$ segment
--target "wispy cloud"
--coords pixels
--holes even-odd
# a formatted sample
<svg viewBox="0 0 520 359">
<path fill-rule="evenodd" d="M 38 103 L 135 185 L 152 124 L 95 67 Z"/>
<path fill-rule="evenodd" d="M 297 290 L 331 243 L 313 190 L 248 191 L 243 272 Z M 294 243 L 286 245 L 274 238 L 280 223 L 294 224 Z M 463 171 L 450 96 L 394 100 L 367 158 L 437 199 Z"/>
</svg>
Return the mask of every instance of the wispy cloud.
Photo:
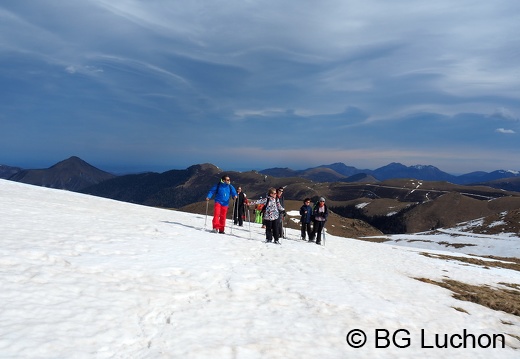
<svg viewBox="0 0 520 359">
<path fill-rule="evenodd" d="M 5 136 L 28 139 L 34 146 L 29 150 L 13 142 L 0 144 L 0 162 L 9 161 L 8 152 L 32 159 L 48 150 L 68 156 L 72 153 L 96 160 L 124 147 L 128 158 L 150 154 L 155 162 L 172 163 L 172 154 L 180 154 L 187 163 L 209 162 L 208 157 L 223 145 L 238 149 L 258 142 L 267 150 L 315 150 L 325 162 L 335 157 L 332 151 L 321 152 L 323 147 L 354 152 L 370 166 L 376 159 L 368 154 L 376 147 L 382 153 L 438 153 L 442 147 L 458 154 L 464 164 L 475 148 L 504 151 L 504 155 L 519 152 L 513 136 L 497 136 L 520 132 L 520 79 L 511 75 L 520 71 L 517 55 L 520 45 L 511 34 L 520 33 L 520 1 L 485 2 L 440 0 L 434 2 L 366 0 L 329 0 L 318 4 L 310 0 L 262 1 L 229 0 L 225 4 L 207 0 L 180 1 L 94 0 L 79 3 L 62 0 L 43 0 L 31 3 L 10 1 L 0 6 L 0 79 L 7 93 L 0 98 L 1 130 Z M 118 138 L 99 148 L 92 137 Z M 302 162 L 287 152 L 287 166 Z M 234 159 L 227 157 L 219 166 L 234 165 Z M 149 140 L 136 144 L 134 132 Z M 508 168 L 520 166 L 520 162 L 513 162 Z M 42 129 L 33 133 L 35 123 Z M 66 136 L 67 146 L 59 145 Z M 45 137 L 35 135 L 44 131 Z"/>
<path fill-rule="evenodd" d="M 517 122 L 520 121 L 520 117 L 516 115 L 510 110 L 506 108 L 502 107 L 496 109 L 492 116 L 498 118 Z"/>
<path fill-rule="evenodd" d="M 506 134 L 513 134 L 517 133 L 515 131 L 510 129 L 499 128 L 495 130 L 496 132 Z"/>
</svg>

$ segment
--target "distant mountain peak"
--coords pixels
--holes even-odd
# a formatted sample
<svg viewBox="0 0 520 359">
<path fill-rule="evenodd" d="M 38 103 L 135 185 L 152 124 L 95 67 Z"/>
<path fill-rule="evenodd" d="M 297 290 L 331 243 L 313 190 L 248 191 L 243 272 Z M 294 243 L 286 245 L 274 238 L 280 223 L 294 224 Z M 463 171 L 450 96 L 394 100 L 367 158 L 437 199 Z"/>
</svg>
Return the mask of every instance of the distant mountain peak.
<svg viewBox="0 0 520 359">
<path fill-rule="evenodd" d="M 65 160 L 59 162 L 47 169 L 25 170 L 19 171 L 9 179 L 16 181 L 46 187 L 64 189 L 76 191 L 91 185 L 96 184 L 111 178 L 115 177 L 115 175 L 103 171 L 93 166 L 76 156 L 73 156 Z"/>
</svg>

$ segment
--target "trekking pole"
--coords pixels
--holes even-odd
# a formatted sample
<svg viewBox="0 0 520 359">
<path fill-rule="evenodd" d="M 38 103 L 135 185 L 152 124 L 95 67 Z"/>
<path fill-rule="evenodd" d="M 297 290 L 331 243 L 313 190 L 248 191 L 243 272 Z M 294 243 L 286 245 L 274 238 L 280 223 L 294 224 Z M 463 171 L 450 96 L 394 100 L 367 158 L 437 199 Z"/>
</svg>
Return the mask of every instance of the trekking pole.
<svg viewBox="0 0 520 359">
<path fill-rule="evenodd" d="M 248 223 L 250 224 L 248 224 L 249 230 L 249 237 L 251 240 L 251 221 L 250 210 L 251 209 L 247 208 Z"/>
<path fill-rule="evenodd" d="M 285 214 L 282 218 L 282 226 L 284 238 L 286 238 L 287 235 L 286 226 L 283 225 L 283 222 L 286 218 Z"/>
<path fill-rule="evenodd" d="M 326 238 L 326 234 L 325 236 L 326 231 L 325 229 L 325 225 L 324 223 L 323 232 L 323 246 L 325 246 Z"/>
<path fill-rule="evenodd" d="M 207 227 L 207 222 L 208 210 L 209 202 L 207 199 L 206 204 L 206 212 L 205 217 L 204 228 L 206 231 Z"/>
<path fill-rule="evenodd" d="M 280 236 L 279 240 L 282 240 L 280 239 L 285 238 L 284 234 L 285 230 L 283 222 L 283 216 L 282 214 L 280 218 L 281 228 L 281 233 L 278 235 Z"/>
<path fill-rule="evenodd" d="M 233 233 L 233 229 L 235 218 L 235 207 L 237 200 L 236 198 L 233 203 L 232 219 L 231 230 L 231 234 Z"/>
</svg>

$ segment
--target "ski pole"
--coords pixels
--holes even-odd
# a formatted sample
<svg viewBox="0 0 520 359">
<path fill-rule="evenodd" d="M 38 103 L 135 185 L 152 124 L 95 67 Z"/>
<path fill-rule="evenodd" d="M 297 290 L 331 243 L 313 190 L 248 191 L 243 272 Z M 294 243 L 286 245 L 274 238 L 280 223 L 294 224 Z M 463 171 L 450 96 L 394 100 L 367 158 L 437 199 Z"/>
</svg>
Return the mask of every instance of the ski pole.
<svg viewBox="0 0 520 359">
<path fill-rule="evenodd" d="M 325 234 L 326 232 L 325 228 L 325 224 L 324 223 L 323 232 L 323 246 L 325 246 L 326 238 Z"/>
<path fill-rule="evenodd" d="M 206 231 L 207 227 L 207 220 L 208 212 L 209 200 L 207 200 L 206 203 L 206 212 L 205 217 L 204 228 Z"/>
<path fill-rule="evenodd" d="M 280 216 L 281 232 L 279 235 L 280 237 L 279 241 L 280 240 L 283 238 L 285 238 L 284 233 L 284 231 L 283 216 L 284 215 L 280 214 L 281 218 Z"/>
<path fill-rule="evenodd" d="M 235 219 L 235 207 L 237 200 L 236 198 L 233 203 L 232 219 L 231 230 L 231 235 L 233 232 L 234 223 Z"/>
<path fill-rule="evenodd" d="M 282 226 L 284 238 L 286 238 L 287 233 L 286 232 L 286 226 L 283 225 L 283 222 L 286 218 L 285 214 L 282 218 Z"/>
<path fill-rule="evenodd" d="M 249 237 L 251 240 L 251 221 L 250 210 L 251 209 L 247 208 L 248 223 L 250 224 L 248 224 L 249 230 Z"/>
</svg>

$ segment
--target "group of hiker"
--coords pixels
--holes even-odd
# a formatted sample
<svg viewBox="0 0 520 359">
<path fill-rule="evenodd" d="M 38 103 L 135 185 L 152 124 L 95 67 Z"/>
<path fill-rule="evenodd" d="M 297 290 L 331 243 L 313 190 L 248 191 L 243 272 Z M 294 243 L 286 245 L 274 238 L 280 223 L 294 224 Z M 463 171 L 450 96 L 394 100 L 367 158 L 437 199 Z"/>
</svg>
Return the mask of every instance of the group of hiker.
<svg viewBox="0 0 520 359">
<path fill-rule="evenodd" d="M 269 188 L 266 197 L 255 201 L 249 201 L 246 195 L 242 192 L 242 188 L 235 189 L 230 180 L 229 176 L 224 175 L 219 182 L 212 187 L 207 194 L 206 201 L 214 197 L 214 214 L 212 222 L 212 232 L 224 234 L 229 203 L 231 199 L 235 200 L 233 208 L 233 220 L 235 225 L 242 226 L 245 218 L 246 210 L 250 206 L 255 205 L 255 222 L 262 224 L 266 231 L 266 242 L 271 243 L 280 244 L 279 239 L 284 237 L 283 220 L 286 215 L 284 206 L 283 187 L 276 188 Z M 300 209 L 301 239 L 320 245 L 323 231 L 328 215 L 328 210 L 325 204 L 325 198 L 321 197 L 315 205 L 311 207 L 311 198 L 305 198 Z M 311 222 L 313 225 L 311 229 Z"/>
</svg>

